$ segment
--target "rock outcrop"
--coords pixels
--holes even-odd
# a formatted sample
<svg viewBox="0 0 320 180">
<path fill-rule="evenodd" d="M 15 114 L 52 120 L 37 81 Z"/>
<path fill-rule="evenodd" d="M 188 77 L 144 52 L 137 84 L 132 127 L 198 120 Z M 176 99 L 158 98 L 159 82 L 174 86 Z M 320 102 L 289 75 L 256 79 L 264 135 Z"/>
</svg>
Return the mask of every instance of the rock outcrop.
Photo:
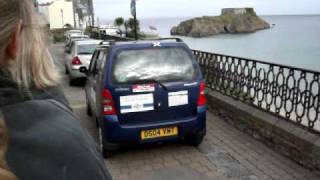
<svg viewBox="0 0 320 180">
<path fill-rule="evenodd" d="M 222 9 L 222 14 L 219 16 L 207 16 L 196 18 L 181 22 L 178 26 L 171 28 L 171 35 L 189 36 L 194 37 L 203 37 L 215 35 L 223 33 L 249 33 L 264 29 L 270 28 L 270 25 L 264 20 L 257 16 L 253 8 L 229 8 L 227 9 Z"/>
</svg>

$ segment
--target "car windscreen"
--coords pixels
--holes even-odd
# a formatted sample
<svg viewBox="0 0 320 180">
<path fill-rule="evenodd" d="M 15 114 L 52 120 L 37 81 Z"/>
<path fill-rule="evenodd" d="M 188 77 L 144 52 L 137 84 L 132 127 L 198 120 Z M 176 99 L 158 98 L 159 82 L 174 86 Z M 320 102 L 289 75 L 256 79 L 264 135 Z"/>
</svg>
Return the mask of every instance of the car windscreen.
<svg viewBox="0 0 320 180">
<path fill-rule="evenodd" d="M 79 55 L 84 54 L 84 55 L 87 54 L 93 54 L 93 53 L 95 50 L 97 46 L 96 44 L 81 44 L 83 45 L 78 45 L 78 50 L 77 54 L 81 54 Z"/>
<path fill-rule="evenodd" d="M 115 58 L 114 64 L 112 70 L 112 83 L 121 84 L 130 84 L 130 82 L 136 82 L 144 80 L 155 80 L 161 82 L 186 81 L 192 81 L 199 77 L 200 71 L 198 67 L 194 62 L 192 58 L 188 53 L 186 49 L 180 48 L 154 48 L 150 49 L 124 50 L 117 54 Z"/>
</svg>

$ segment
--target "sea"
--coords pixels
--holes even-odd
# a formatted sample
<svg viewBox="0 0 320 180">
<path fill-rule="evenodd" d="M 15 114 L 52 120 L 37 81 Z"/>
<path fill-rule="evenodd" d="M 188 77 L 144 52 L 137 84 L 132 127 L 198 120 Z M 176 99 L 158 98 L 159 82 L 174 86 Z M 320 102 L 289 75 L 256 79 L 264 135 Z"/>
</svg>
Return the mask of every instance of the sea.
<svg viewBox="0 0 320 180">
<path fill-rule="evenodd" d="M 180 37 L 193 49 L 217 53 L 260 60 L 263 61 L 298 67 L 313 70 L 320 71 L 320 15 L 291 15 L 289 16 L 260 16 L 273 26 L 269 29 L 258 31 L 254 33 L 244 34 L 222 34 L 214 36 L 201 38 Z M 156 28 L 161 37 L 170 37 L 170 29 L 174 26 L 178 25 L 181 21 L 189 19 L 191 17 L 186 17 L 182 18 L 162 18 L 140 19 L 141 29 L 144 31 L 149 31 L 151 26 Z"/>
<path fill-rule="evenodd" d="M 214 36 L 201 38 L 181 37 L 189 46 L 190 48 L 198 50 L 242 57 L 291 66 L 312 70 L 320 72 L 320 15 L 296 15 L 292 16 L 262 16 L 262 18 L 272 25 L 272 28 L 255 32 L 256 33 L 240 34 L 222 34 Z M 165 37 L 170 37 L 170 29 L 183 21 L 191 18 L 161 18 L 157 19 L 141 19 L 141 29 L 147 31 L 151 26 L 157 28 L 160 36 Z M 320 131 L 320 123 L 319 120 L 315 125 L 314 129 Z M 302 123 L 302 124 L 307 125 L 306 117 L 304 117 Z M 311 110 L 310 112 L 311 118 L 315 115 Z M 280 114 L 284 115 L 283 108 L 280 113 Z M 300 107 L 298 107 L 298 111 L 301 111 Z M 320 89 L 315 88 L 316 92 Z"/>
<path fill-rule="evenodd" d="M 254 33 L 242 34 L 222 34 L 214 36 L 201 38 L 181 37 L 188 45 L 192 49 L 222 54 L 254 59 L 262 61 L 297 67 L 316 71 L 320 71 L 320 15 L 288 15 L 286 16 L 260 16 L 265 20 L 272 25 L 272 28 L 258 31 Z M 171 28 L 177 25 L 182 21 L 189 19 L 191 17 L 186 17 L 182 18 L 163 18 L 139 19 L 142 31 L 150 31 L 150 26 L 156 28 L 158 33 L 162 37 L 171 37 L 170 32 Z M 318 121 L 315 125 L 315 129 L 320 131 L 320 122 Z M 302 124 L 307 125 L 306 117 L 304 117 Z M 301 109 L 298 106 L 299 113 Z M 281 114 L 284 113 L 282 109 Z"/>
</svg>

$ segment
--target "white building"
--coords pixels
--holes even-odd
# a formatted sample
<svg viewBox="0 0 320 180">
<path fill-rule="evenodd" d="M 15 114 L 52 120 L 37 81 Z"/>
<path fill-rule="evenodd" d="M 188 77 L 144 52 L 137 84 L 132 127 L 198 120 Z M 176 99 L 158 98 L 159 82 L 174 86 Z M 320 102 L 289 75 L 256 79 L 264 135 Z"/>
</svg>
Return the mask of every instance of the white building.
<svg viewBox="0 0 320 180">
<path fill-rule="evenodd" d="M 53 3 L 41 3 L 43 4 L 38 4 L 38 11 L 40 14 L 45 24 L 50 24 L 49 15 L 49 6 Z"/>
<path fill-rule="evenodd" d="M 222 10 L 222 14 L 234 14 L 238 15 L 245 14 L 248 12 L 246 11 L 253 8 L 225 8 L 223 9 Z"/>
<path fill-rule="evenodd" d="M 52 3 L 48 8 L 49 10 L 49 15 L 50 29 L 59 29 L 63 28 L 67 25 L 71 25 L 73 28 L 74 24 L 74 16 L 73 5 L 72 1 L 68 0 L 57 0 L 53 2 Z"/>
</svg>

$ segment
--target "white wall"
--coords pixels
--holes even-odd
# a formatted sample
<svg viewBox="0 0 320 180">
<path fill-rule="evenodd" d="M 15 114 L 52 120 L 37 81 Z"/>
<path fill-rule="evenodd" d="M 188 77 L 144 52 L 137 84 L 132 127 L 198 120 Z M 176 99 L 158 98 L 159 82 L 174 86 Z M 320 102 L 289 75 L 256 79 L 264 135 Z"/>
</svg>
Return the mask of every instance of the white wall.
<svg viewBox="0 0 320 180">
<path fill-rule="evenodd" d="M 54 29 L 63 28 L 64 25 L 69 24 L 73 26 L 74 25 L 73 6 L 72 1 L 68 2 L 64 0 L 58 0 L 52 3 L 49 7 L 49 15 L 50 29 Z"/>
<path fill-rule="evenodd" d="M 50 20 L 49 22 L 49 4 L 48 6 L 44 5 L 40 5 L 39 4 L 38 9 L 39 12 L 46 24 L 49 24 Z"/>
</svg>

